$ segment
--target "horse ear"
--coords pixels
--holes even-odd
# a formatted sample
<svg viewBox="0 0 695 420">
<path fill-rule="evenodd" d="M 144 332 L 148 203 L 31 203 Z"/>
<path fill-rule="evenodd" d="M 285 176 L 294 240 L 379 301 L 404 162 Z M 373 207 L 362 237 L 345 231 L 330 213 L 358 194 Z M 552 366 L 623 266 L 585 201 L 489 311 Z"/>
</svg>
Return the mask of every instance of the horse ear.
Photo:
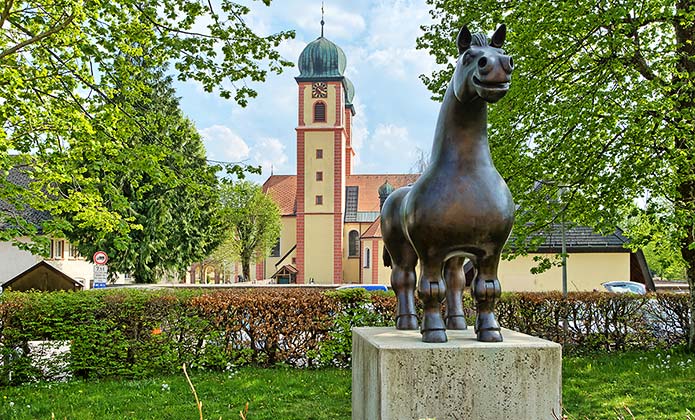
<svg viewBox="0 0 695 420">
<path fill-rule="evenodd" d="M 468 30 L 467 26 L 463 26 L 459 33 L 457 37 L 457 44 L 459 55 L 469 49 L 471 44 L 472 38 L 472 33 Z"/>
<path fill-rule="evenodd" d="M 506 26 L 507 25 L 503 24 L 498 27 L 498 28 L 493 35 L 491 39 L 490 45 L 496 48 L 501 48 L 505 40 L 506 36 Z"/>
</svg>

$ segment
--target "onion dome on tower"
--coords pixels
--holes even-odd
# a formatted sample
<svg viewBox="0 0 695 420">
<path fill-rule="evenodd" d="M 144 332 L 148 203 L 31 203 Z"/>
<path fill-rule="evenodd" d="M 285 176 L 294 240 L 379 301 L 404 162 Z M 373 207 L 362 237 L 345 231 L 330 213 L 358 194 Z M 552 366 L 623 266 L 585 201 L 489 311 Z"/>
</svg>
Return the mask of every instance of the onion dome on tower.
<svg viewBox="0 0 695 420">
<path fill-rule="evenodd" d="M 332 42 L 322 36 L 307 45 L 300 55 L 298 63 L 300 74 L 297 80 L 337 79 L 343 79 L 346 65 L 346 57 L 342 49 Z"/>
<path fill-rule="evenodd" d="M 386 180 L 378 189 L 378 191 L 380 202 L 380 208 L 384 206 L 383 205 L 388 196 L 396 189 Z"/>
</svg>

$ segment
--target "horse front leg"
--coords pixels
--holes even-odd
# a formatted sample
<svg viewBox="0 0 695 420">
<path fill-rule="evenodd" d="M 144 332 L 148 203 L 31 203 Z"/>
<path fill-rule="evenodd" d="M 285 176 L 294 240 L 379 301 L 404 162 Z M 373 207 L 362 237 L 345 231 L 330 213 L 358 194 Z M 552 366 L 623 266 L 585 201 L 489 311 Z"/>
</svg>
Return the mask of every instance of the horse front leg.
<svg viewBox="0 0 695 420">
<path fill-rule="evenodd" d="M 421 272 L 418 290 L 418 294 L 423 303 L 424 310 L 421 330 L 423 342 L 438 343 L 443 343 L 447 341 L 444 322 L 441 313 L 441 304 L 444 300 L 446 296 L 446 286 L 442 274 L 442 267 L 443 261 L 436 259 L 432 261 L 421 260 Z"/>
<path fill-rule="evenodd" d="M 465 274 L 463 270 L 463 266 L 465 261 L 465 257 L 454 257 L 446 261 L 444 268 L 444 275 L 446 282 L 446 325 L 446 329 L 457 330 L 466 330 L 467 326 L 463 311 L 462 300 L 463 291 L 465 286 Z"/>
<path fill-rule="evenodd" d="M 418 326 L 414 297 L 416 282 L 415 266 L 417 262 L 417 256 L 414 250 L 410 249 L 403 252 L 403 259 L 398 264 L 394 264 L 391 275 L 391 284 L 397 298 L 396 328 L 400 330 L 416 330 Z"/>
<path fill-rule="evenodd" d="M 476 314 L 475 331 L 477 336 L 477 340 L 483 342 L 499 342 L 503 341 L 501 330 L 494 313 L 495 305 L 501 294 L 501 286 L 497 276 L 500 253 L 484 257 L 479 260 L 478 272 L 473 282 L 471 291 L 476 303 Z"/>
</svg>

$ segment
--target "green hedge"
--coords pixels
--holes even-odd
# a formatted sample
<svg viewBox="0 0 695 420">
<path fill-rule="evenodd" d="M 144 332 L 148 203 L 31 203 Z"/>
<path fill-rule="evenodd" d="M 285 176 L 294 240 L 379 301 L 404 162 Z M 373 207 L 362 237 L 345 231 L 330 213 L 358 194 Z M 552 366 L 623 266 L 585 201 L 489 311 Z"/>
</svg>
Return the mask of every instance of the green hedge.
<svg viewBox="0 0 695 420">
<path fill-rule="evenodd" d="M 392 293 L 366 293 L 362 289 L 325 292 L 311 289 L 274 288 L 270 289 L 238 289 L 219 291 L 181 290 L 162 290 L 154 291 L 125 289 L 100 291 L 39 293 L 5 292 L 0 298 L 0 385 L 67 376 L 89 378 L 110 376 L 123 377 L 145 377 L 177 371 L 183 363 L 194 368 L 222 370 L 245 364 L 265 366 L 281 363 L 297 367 L 332 365 L 348 367 L 350 363 L 351 327 L 393 325 L 395 298 Z M 649 348 L 685 343 L 688 328 L 687 295 L 614 295 L 603 293 L 577 293 L 564 300 L 558 293 L 506 293 L 498 304 L 498 317 L 504 327 L 564 343 L 564 354 L 587 351 Z M 474 312 L 470 296 L 465 295 L 464 306 L 472 326 Z M 55 352 L 50 345 L 69 347 L 69 352 Z M 565 330 L 562 323 L 566 316 L 569 321 Z"/>
</svg>

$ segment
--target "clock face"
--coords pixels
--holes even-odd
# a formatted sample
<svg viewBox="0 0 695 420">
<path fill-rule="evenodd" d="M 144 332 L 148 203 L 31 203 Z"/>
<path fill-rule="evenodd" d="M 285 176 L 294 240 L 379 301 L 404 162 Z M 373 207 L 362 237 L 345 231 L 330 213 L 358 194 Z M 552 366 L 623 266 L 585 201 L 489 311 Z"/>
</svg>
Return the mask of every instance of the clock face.
<svg viewBox="0 0 695 420">
<path fill-rule="evenodd" d="M 312 97 L 315 98 L 326 98 L 327 96 L 327 84 L 324 82 L 317 82 L 312 84 Z"/>
</svg>

